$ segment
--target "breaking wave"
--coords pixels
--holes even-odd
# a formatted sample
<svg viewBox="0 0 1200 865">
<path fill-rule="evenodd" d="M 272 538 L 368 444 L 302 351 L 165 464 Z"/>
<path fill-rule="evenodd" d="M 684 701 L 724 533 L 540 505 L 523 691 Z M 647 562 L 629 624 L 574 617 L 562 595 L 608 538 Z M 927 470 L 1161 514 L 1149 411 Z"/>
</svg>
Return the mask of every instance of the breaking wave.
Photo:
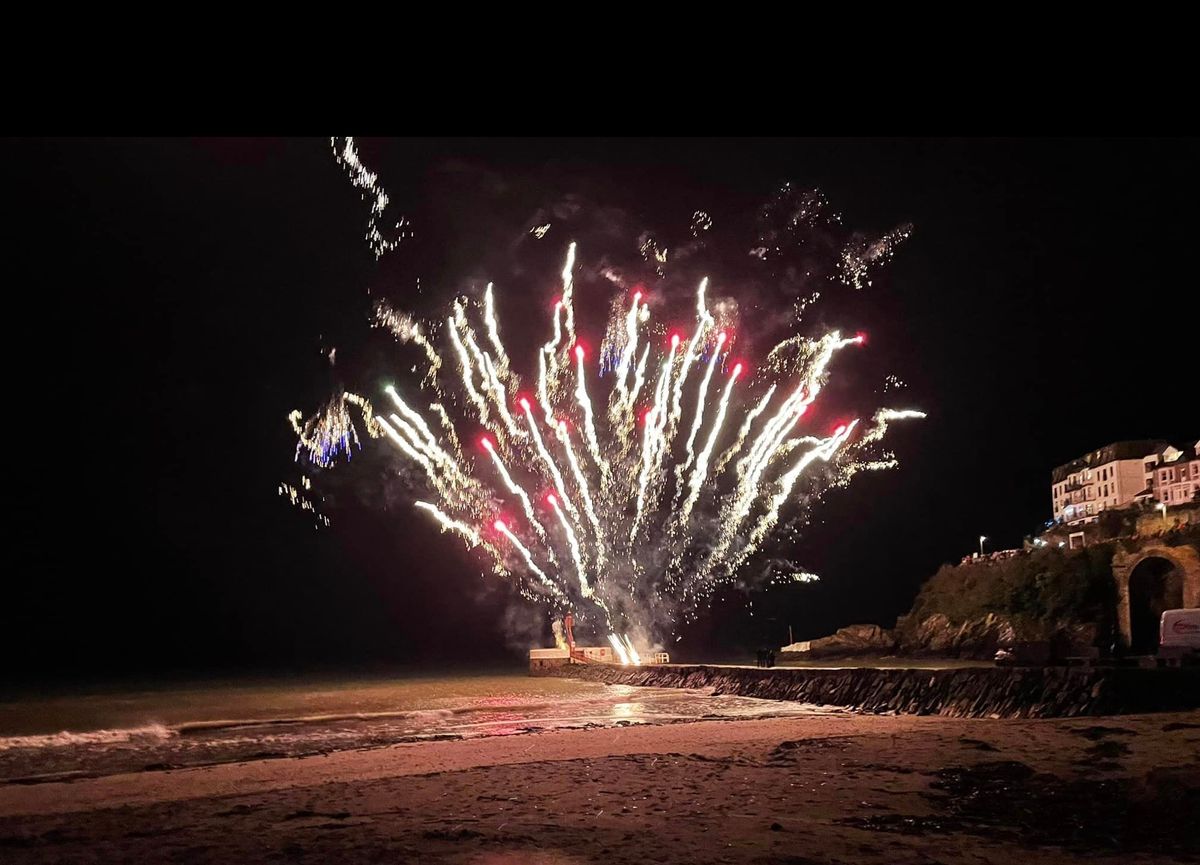
<svg viewBox="0 0 1200 865">
<path fill-rule="evenodd" d="M 550 702 L 501 706 L 477 705 L 464 707 L 399 711 L 332 713 L 253 719 L 223 719 L 186 722 L 171 726 L 154 723 L 124 729 L 104 729 L 82 732 L 64 731 L 48 734 L 0 737 L 0 753 L 21 749 L 40 749 L 87 745 L 115 745 L 125 743 L 147 744 L 176 737 L 199 736 L 233 730 L 330 724 L 339 722 L 405 720 L 436 722 L 473 714 L 500 711 L 521 714 L 551 708 Z"/>
<path fill-rule="evenodd" d="M 254 719 L 231 719 L 188 722 L 169 728 L 180 735 L 191 735 L 221 730 L 331 723 L 345 721 L 371 721 L 405 719 L 426 719 L 430 720 L 447 719 L 477 713 L 501 711 L 515 713 L 524 713 L 549 708 L 556 704 L 546 703 L 506 704 L 500 706 L 483 704 L 463 707 L 413 710 L 319 714 L 285 717 Z"/>
<path fill-rule="evenodd" d="M 51 734 L 0 737 L 0 752 L 19 749 L 35 749 L 61 747 L 80 745 L 98 745 L 138 742 L 150 742 L 168 739 L 179 734 L 176 730 L 161 724 L 150 724 L 142 726 L 124 729 L 105 729 L 83 732 L 75 732 L 63 731 Z"/>
</svg>

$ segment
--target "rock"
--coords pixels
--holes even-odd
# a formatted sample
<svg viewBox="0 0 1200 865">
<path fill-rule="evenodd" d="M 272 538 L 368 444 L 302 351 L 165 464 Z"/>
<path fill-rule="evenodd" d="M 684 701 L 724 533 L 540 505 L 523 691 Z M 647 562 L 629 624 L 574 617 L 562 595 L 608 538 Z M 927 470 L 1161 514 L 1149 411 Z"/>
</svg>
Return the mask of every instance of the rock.
<svg viewBox="0 0 1200 865">
<path fill-rule="evenodd" d="M 922 620 L 918 623 L 908 644 L 904 649 L 914 654 L 949 654 L 953 646 L 956 632 L 949 619 L 945 614 L 937 613 Z"/>
<path fill-rule="evenodd" d="M 955 656 L 962 658 L 989 660 L 995 657 L 997 650 L 1001 648 L 1011 648 L 1018 643 L 1016 631 L 1012 623 L 1008 620 L 989 613 L 984 617 L 966 622 L 960 628 L 953 642 L 953 649 Z"/>
<path fill-rule="evenodd" d="M 797 655 L 801 657 L 843 657 L 861 655 L 883 655 L 895 652 L 896 640 L 891 632 L 876 625 L 857 624 L 841 628 L 833 635 L 815 640 L 797 643 L 782 647 L 781 655 Z"/>
<path fill-rule="evenodd" d="M 907 617 L 897 621 L 898 644 L 902 653 L 917 656 L 953 657 L 991 661 L 1001 647 L 1010 649 L 1025 641 L 1013 622 L 991 613 L 956 625 L 944 614 L 939 613 L 927 617 L 914 625 Z"/>
</svg>

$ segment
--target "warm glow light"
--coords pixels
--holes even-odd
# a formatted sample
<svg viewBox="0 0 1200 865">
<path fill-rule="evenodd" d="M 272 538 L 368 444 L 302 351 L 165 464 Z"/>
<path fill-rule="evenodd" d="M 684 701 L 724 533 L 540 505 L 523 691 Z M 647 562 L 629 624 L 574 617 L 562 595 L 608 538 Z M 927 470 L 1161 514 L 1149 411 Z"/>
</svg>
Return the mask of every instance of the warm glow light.
<svg viewBox="0 0 1200 865">
<path fill-rule="evenodd" d="M 493 524 L 495 529 L 500 532 L 505 532 L 507 527 L 503 520 L 497 519 Z"/>
<path fill-rule="evenodd" d="M 488 437 L 483 437 L 481 440 L 481 446 L 486 450 L 491 451 L 493 446 L 492 443 Z"/>
</svg>

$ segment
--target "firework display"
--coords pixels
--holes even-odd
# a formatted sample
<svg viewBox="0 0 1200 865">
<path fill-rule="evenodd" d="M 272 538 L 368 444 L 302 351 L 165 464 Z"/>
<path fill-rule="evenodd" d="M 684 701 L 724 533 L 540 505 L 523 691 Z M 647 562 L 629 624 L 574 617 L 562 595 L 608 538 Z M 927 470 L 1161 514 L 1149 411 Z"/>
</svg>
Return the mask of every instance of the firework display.
<svg viewBox="0 0 1200 865">
<path fill-rule="evenodd" d="M 389 329 L 401 343 L 416 343 L 423 356 L 411 385 L 384 388 L 391 411 L 378 411 L 366 422 L 392 444 L 404 461 L 417 468 L 432 500 L 414 503 L 437 526 L 488 557 L 495 573 L 516 580 L 523 595 L 557 615 L 568 611 L 608 636 L 618 656 L 631 664 L 638 655 L 634 641 L 647 644 L 697 612 L 719 587 L 733 580 L 796 506 L 861 471 L 890 468 L 896 460 L 874 451 L 892 421 L 924 416 L 916 410 L 879 409 L 870 418 L 850 420 L 824 435 L 803 429 L 803 418 L 822 390 L 839 353 L 861 347 L 864 337 L 834 331 L 812 338 L 794 334 L 771 349 L 756 376 L 729 355 L 734 322 L 709 310 L 707 279 L 696 287 L 694 322 L 689 333 L 657 338 L 645 290 L 614 302 L 603 341 L 594 359 L 577 337 L 574 303 L 577 247 L 567 247 L 559 296 L 549 320 L 550 339 L 536 350 L 533 381 L 523 381 L 500 334 L 503 298 L 490 283 L 478 299 L 456 298 L 443 321 L 430 328 L 382 304 L 376 311 L 376 324 Z M 358 442 L 346 404 L 369 405 L 348 395 L 305 426 L 294 421 L 311 458 L 323 466 Z M 440 331 L 442 348 L 425 334 Z"/>
<path fill-rule="evenodd" d="M 603 260 L 589 267 L 575 241 L 567 244 L 544 343 L 533 349 L 526 365 L 505 346 L 502 323 L 507 296 L 494 285 L 451 301 L 441 317 L 425 322 L 382 301 L 375 303 L 372 325 L 390 333 L 411 358 L 396 367 L 412 374 L 383 387 L 384 411 L 353 393 L 343 393 L 306 422 L 297 411 L 290 418 L 298 439 L 297 454 L 321 471 L 362 448 L 354 416 L 361 415 L 365 433 L 394 447 L 418 512 L 486 558 L 495 574 L 513 581 L 527 600 L 544 605 L 553 619 L 570 611 L 580 624 L 607 638 L 623 663 L 638 663 L 638 649 L 658 645 L 703 610 L 715 592 L 747 575 L 757 554 L 801 520 L 826 490 L 845 485 L 857 472 L 895 467 L 895 456 L 878 449 L 890 422 L 924 416 L 920 411 L 883 408 L 823 429 L 804 423 L 842 353 L 861 349 L 866 337 L 834 330 L 811 335 L 796 332 L 808 309 L 822 297 L 815 284 L 812 246 L 829 253 L 834 265 L 821 276 L 857 290 L 871 285 L 870 269 L 887 261 L 912 228 L 904 225 L 871 242 L 858 234 L 837 245 L 825 242 L 827 228 L 840 222 L 821 195 L 785 187 L 760 213 L 760 229 L 748 259 L 776 273 L 800 274 L 789 330 L 756 364 L 733 353 L 741 329 L 735 292 L 704 277 L 695 282 L 690 324 L 679 329 L 657 319 L 670 298 L 628 278 Z M 637 238 L 642 263 L 666 285 L 668 264 L 687 261 L 712 235 L 712 217 L 696 210 L 689 244 L 669 250 L 647 231 Z M 576 304 L 598 281 L 619 289 L 609 300 L 603 338 L 594 352 L 579 335 Z M 388 199 L 347 139 L 333 148 L 357 187 L 376 195 L 368 241 L 378 257 L 382 248 L 373 223 Z M 818 578 L 809 570 L 776 555 L 765 573 L 803 583 Z M 787 258 L 797 248 L 806 256 L 803 272 Z M 550 222 L 525 233 L 544 243 Z M 903 385 L 890 375 L 885 390 Z M 606 302 L 588 295 L 592 309 Z"/>
</svg>

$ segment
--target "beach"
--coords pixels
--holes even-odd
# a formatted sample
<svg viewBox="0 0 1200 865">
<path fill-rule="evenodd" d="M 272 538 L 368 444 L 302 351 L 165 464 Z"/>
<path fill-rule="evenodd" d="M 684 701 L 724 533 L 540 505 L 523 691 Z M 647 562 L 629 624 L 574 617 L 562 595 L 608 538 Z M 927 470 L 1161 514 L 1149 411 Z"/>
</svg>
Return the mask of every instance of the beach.
<svg viewBox="0 0 1200 865">
<path fill-rule="evenodd" d="M 256 760 L 182 769 L 118 773 L 73 781 L 0 785 L 0 862 L 187 862 L 708 863 L 737 862 L 830 865 L 834 863 L 1051 863 L 1085 857 L 1096 863 L 1195 861 L 1200 854 L 1200 712 L 1059 720 L 1001 720 L 837 713 L 774 718 L 549 730 L 524 734 L 408 743 L 318 755 Z"/>
</svg>

